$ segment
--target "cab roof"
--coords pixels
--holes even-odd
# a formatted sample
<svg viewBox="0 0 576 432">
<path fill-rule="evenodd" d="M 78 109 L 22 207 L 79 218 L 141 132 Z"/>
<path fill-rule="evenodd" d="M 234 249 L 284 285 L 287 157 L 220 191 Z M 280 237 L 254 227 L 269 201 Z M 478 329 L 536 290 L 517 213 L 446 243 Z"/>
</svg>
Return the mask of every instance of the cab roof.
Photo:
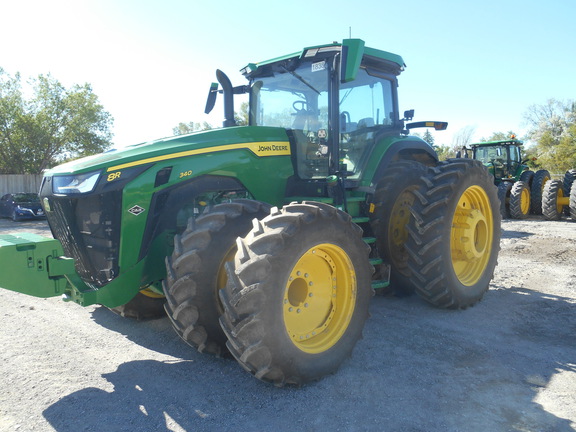
<svg viewBox="0 0 576 432">
<path fill-rule="evenodd" d="M 506 140 L 501 140 L 484 142 L 476 143 L 469 145 L 472 147 L 492 146 L 503 145 L 517 145 L 521 146 L 523 145 L 523 141 L 515 139 L 508 139 Z"/>
<path fill-rule="evenodd" d="M 343 51 L 343 81 L 350 81 L 354 78 L 362 60 L 363 56 L 368 56 L 377 61 L 381 61 L 385 63 L 392 64 L 399 74 L 406 66 L 401 56 L 389 52 L 368 47 L 366 47 L 364 41 L 360 39 L 344 39 L 341 43 L 335 42 L 329 44 L 306 47 L 300 51 L 271 59 L 255 63 L 250 63 L 240 71 L 246 76 L 254 75 L 258 70 L 264 66 L 295 58 L 300 59 L 316 56 L 318 53 Z"/>
</svg>

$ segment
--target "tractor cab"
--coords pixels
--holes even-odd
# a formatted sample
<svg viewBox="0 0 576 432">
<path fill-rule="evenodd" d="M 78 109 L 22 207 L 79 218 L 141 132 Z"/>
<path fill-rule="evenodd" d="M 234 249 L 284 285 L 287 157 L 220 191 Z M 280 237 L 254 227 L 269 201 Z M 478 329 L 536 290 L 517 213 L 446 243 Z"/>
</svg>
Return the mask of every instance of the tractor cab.
<svg viewBox="0 0 576 432">
<path fill-rule="evenodd" d="M 521 174 L 527 167 L 522 159 L 522 146 L 523 142 L 514 138 L 507 140 L 478 143 L 471 145 L 472 157 L 482 162 L 494 176 L 496 184 L 507 179 L 518 180 Z"/>
<path fill-rule="evenodd" d="M 244 71 L 250 82 L 250 125 L 282 127 L 289 132 L 297 171 L 299 179 L 321 179 L 339 172 L 350 179 L 359 178 L 369 156 L 376 133 L 403 129 L 399 118 L 396 92 L 397 84 L 396 77 L 404 67 L 401 58 L 384 53 L 364 59 L 353 76 L 346 78 L 344 67 L 346 46 L 335 45 L 321 48 L 309 48 L 296 56 L 259 65 L 252 69 L 250 64 Z M 358 56 L 360 52 L 356 51 L 352 54 Z"/>
<path fill-rule="evenodd" d="M 347 187 L 354 187 L 361 178 L 373 152 L 375 144 L 384 136 L 398 136 L 406 132 L 403 121 L 413 117 L 413 110 L 406 112 L 404 118 L 400 118 L 397 93 L 397 77 L 405 67 L 404 62 L 399 55 L 366 47 L 360 39 L 348 39 L 340 43 L 305 48 L 300 52 L 258 63 L 249 63 L 241 72 L 249 81 L 249 85 L 230 89 L 228 94 L 249 93 L 249 126 L 283 127 L 287 132 L 290 142 L 292 158 L 296 175 L 292 180 L 295 185 L 294 190 L 303 191 L 306 184 L 320 183 L 332 176 L 345 180 Z M 406 125 L 407 129 L 414 127 L 434 127 L 438 130 L 446 129 L 447 124 L 438 122 L 423 122 Z M 225 116 L 225 127 L 233 118 L 233 111 L 229 108 Z M 226 84 L 219 78 L 224 94 L 226 112 Z M 218 86 L 214 84 L 210 95 L 215 95 Z"/>
</svg>

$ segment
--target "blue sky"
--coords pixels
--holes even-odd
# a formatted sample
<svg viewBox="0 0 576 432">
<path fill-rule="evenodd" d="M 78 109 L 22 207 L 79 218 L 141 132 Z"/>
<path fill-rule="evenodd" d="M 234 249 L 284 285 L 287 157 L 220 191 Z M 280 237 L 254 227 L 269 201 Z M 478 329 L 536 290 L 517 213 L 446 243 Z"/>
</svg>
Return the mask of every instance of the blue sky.
<svg viewBox="0 0 576 432">
<path fill-rule="evenodd" d="M 520 135 L 527 129 L 522 117 L 530 105 L 544 103 L 550 98 L 576 100 L 576 0 L 525 1 L 507 0 L 488 0 L 477 2 L 440 0 L 384 1 L 294 0 L 289 2 L 255 1 L 250 2 L 175 0 L 154 1 L 142 0 L 37 0 L 13 1 L 1 0 L 0 9 L 3 19 L 0 28 L 0 66 L 12 75 L 18 71 L 26 78 L 47 72 L 67 86 L 77 83 L 91 83 L 101 102 L 114 118 L 114 144 L 122 146 L 168 136 L 179 122 L 206 121 L 219 126 L 222 120 L 221 105 L 210 118 L 202 114 L 208 90 L 217 67 L 226 72 L 236 86 L 245 82 L 239 71 L 246 64 L 297 51 L 307 46 L 339 41 L 349 36 L 364 39 L 368 46 L 400 54 L 408 66 L 400 77 L 400 110 L 415 108 L 415 120 L 440 120 L 449 122 L 448 131 L 434 133 L 437 144 L 451 144 L 454 135 L 466 127 L 474 128 L 473 141 L 489 136 L 492 132 L 514 130 Z"/>
</svg>

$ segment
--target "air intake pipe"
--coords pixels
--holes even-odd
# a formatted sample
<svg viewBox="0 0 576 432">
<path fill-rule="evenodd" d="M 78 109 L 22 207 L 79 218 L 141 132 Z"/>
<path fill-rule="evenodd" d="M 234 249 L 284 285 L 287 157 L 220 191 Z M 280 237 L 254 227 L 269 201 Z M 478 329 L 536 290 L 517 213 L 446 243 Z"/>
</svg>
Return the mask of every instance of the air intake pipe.
<svg viewBox="0 0 576 432">
<path fill-rule="evenodd" d="M 218 81 L 222 87 L 224 102 L 224 118 L 223 127 L 236 126 L 236 123 L 234 114 L 234 110 L 233 95 L 234 91 L 230 80 L 225 73 L 218 69 L 216 72 L 216 76 Z"/>
</svg>

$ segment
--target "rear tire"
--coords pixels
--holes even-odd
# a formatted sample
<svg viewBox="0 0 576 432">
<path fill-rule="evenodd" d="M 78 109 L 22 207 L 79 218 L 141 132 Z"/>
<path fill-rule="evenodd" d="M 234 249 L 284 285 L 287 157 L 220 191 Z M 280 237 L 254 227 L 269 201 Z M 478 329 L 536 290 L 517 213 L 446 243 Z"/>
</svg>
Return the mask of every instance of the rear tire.
<svg viewBox="0 0 576 432">
<path fill-rule="evenodd" d="M 285 206 L 281 211 L 275 210 L 267 217 L 257 223 L 246 237 L 238 240 L 238 251 L 233 263 L 227 263 L 229 282 L 220 295 L 225 311 L 220 321 L 229 340 L 227 347 L 242 366 L 257 378 L 281 386 L 285 384 L 303 384 L 334 372 L 349 355 L 361 335 L 368 313 L 369 300 L 373 293 L 371 286 L 372 268 L 368 261 L 369 247 L 362 241 L 362 231 L 351 219 L 349 215 L 327 204 L 306 202 Z"/>
<path fill-rule="evenodd" d="M 542 199 L 544 187 L 547 181 L 551 179 L 550 173 L 546 170 L 538 170 L 535 174 L 532 182 L 531 191 L 531 210 L 533 214 L 542 215 Z"/>
<path fill-rule="evenodd" d="M 512 188 L 512 182 L 501 182 L 498 186 L 497 194 L 500 202 L 500 211 L 502 219 L 506 219 L 510 218 L 510 207 L 509 209 L 510 192 Z"/>
<path fill-rule="evenodd" d="M 525 219 L 529 216 L 530 212 L 531 204 L 531 195 L 529 187 L 526 183 L 520 181 L 513 184 L 511 189 L 510 194 L 509 204 L 510 214 L 513 219 Z"/>
<path fill-rule="evenodd" d="M 410 235 L 406 245 L 409 256 L 409 263 L 418 293 L 427 301 L 438 307 L 447 308 L 465 308 L 477 303 L 488 289 L 497 261 L 501 231 L 501 220 L 497 190 L 493 183 L 493 178 L 478 160 L 453 159 L 431 168 L 426 184 L 415 192 L 416 198 L 412 211 L 414 216 L 408 227 Z"/>
<path fill-rule="evenodd" d="M 530 170 L 526 170 L 522 172 L 519 179 L 518 180 L 523 182 L 527 184 L 529 187 L 530 188 L 532 187 L 532 183 L 534 175 L 534 172 Z"/>
<path fill-rule="evenodd" d="M 391 164 L 384 175 L 377 183 L 373 201 L 376 209 L 371 215 L 371 226 L 377 240 L 378 251 L 383 260 L 390 264 L 390 279 L 391 285 L 398 294 L 415 292 L 410 277 L 410 271 L 407 265 L 408 257 L 404 245 L 408 237 L 406 226 L 411 216 L 410 209 L 414 201 L 413 191 L 417 186 L 421 176 L 426 174 L 427 167 L 415 161 L 399 161 Z"/>
<path fill-rule="evenodd" d="M 544 187 L 542 202 L 542 213 L 546 220 L 560 220 L 563 212 L 563 205 L 559 204 L 559 198 L 565 197 L 564 196 L 561 180 L 549 180 Z"/>
<path fill-rule="evenodd" d="M 226 285 L 227 279 L 224 264 L 233 259 L 236 249 L 236 238 L 245 235 L 251 228 L 253 218 L 261 218 L 269 213 L 269 206 L 256 201 L 241 199 L 207 208 L 202 215 L 195 219 L 191 217 L 185 231 L 180 235 L 175 236 L 175 248 L 172 256 L 166 258 L 167 276 L 164 282 L 164 290 L 166 297 L 166 311 L 175 330 L 183 340 L 200 352 L 204 352 L 220 356 L 226 353 L 226 337 L 219 324 L 219 317 L 223 310 L 218 297 L 218 291 Z"/>
</svg>

